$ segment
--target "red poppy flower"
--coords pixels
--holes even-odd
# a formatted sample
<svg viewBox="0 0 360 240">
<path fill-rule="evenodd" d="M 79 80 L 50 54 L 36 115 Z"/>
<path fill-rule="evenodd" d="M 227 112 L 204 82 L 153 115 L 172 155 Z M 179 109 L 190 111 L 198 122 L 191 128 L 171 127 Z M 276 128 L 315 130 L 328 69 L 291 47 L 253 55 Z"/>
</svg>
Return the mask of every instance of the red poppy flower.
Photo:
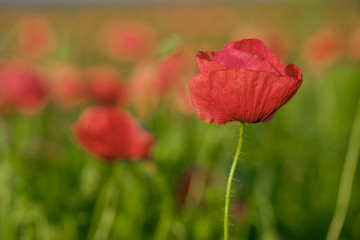
<svg viewBox="0 0 360 240">
<path fill-rule="evenodd" d="M 225 45 L 224 49 L 218 52 L 198 52 L 196 59 L 200 74 L 196 75 L 189 80 L 190 93 L 193 105 L 199 118 L 208 123 L 214 122 L 216 125 L 224 124 L 230 121 L 239 121 L 251 123 L 260 122 L 266 120 L 274 114 L 279 108 L 290 100 L 299 88 L 302 82 L 302 76 L 301 71 L 295 64 L 289 64 L 286 68 L 279 60 L 260 40 L 256 39 L 244 39 L 246 40 L 230 42 Z"/>
<path fill-rule="evenodd" d="M 316 66 L 316 68 L 321 67 L 328 67 L 335 63 L 338 59 L 342 51 L 342 42 L 341 38 L 338 33 L 334 28 L 329 27 L 315 33 L 309 37 L 305 43 L 305 47 L 304 52 L 306 62 L 312 67 Z"/>
<path fill-rule="evenodd" d="M 158 95 L 162 95 L 170 90 L 174 88 L 178 88 L 181 84 L 182 80 L 184 80 L 184 75 L 191 70 L 190 66 L 190 62 L 188 59 L 187 53 L 183 50 L 180 50 L 173 53 L 165 58 L 161 61 L 159 63 L 157 67 L 157 74 L 154 88 Z"/>
<path fill-rule="evenodd" d="M 192 75 L 193 70 L 191 66 L 191 63 L 185 50 L 181 49 L 171 54 L 158 63 L 157 68 L 157 72 L 154 84 L 154 92 L 156 97 L 160 100 L 162 98 L 166 98 L 164 102 L 166 103 L 174 100 L 178 110 L 182 113 L 187 114 L 194 113 L 187 87 L 186 86 L 186 81 L 188 77 Z M 174 106 L 174 104 L 170 103 L 172 109 Z"/>
<path fill-rule="evenodd" d="M 360 24 L 354 31 L 351 35 L 349 41 L 349 54 L 351 58 L 356 60 L 360 60 Z"/>
<path fill-rule="evenodd" d="M 131 77 L 130 75 L 129 94 L 131 103 L 134 107 L 138 115 L 142 117 L 146 117 L 152 110 L 158 106 L 158 98 L 153 90 L 155 74 L 155 70 L 153 65 L 149 62 L 144 62 L 137 65 L 134 70 Z"/>
<path fill-rule="evenodd" d="M 82 104 L 86 99 L 87 92 L 85 82 L 83 81 L 83 77 L 81 73 L 75 68 L 70 66 L 64 66 L 55 70 L 52 76 L 51 87 L 51 95 L 55 102 L 59 104 L 62 108 L 69 108 L 78 106 Z"/>
<path fill-rule="evenodd" d="M 8 107 L 14 107 L 23 113 L 28 114 L 33 114 L 38 112 L 43 109 L 46 101 L 46 87 L 44 82 L 42 78 L 38 72 L 28 66 L 21 64 L 14 63 L 5 65 L 0 68 L 0 99 L 1 105 Z"/>
<path fill-rule="evenodd" d="M 121 110 L 111 107 L 96 107 L 85 110 L 82 114 L 78 122 L 74 125 L 73 130 L 80 144 L 87 150 L 96 156 L 107 161 L 113 161 L 117 159 L 147 158 L 150 153 L 150 149 L 154 141 L 152 136 L 147 132 L 141 128 L 129 114 Z"/>
<path fill-rule="evenodd" d="M 142 57 L 147 56 L 153 52 L 154 47 L 152 30 L 147 26 L 138 22 L 132 21 L 125 21 L 115 20 L 108 23 L 105 27 L 102 32 L 102 38 L 105 48 L 109 55 L 115 59 L 120 60 L 125 60 L 130 61 L 137 60 Z"/>
<path fill-rule="evenodd" d="M 236 31 L 233 35 L 235 39 L 252 38 L 262 39 L 262 40 L 270 50 L 276 54 L 279 58 L 284 59 L 288 57 L 291 46 L 291 38 L 289 32 L 281 28 L 268 27 L 253 25 L 245 25 Z"/>
<path fill-rule="evenodd" d="M 34 56 L 38 56 L 46 53 L 53 49 L 55 44 L 55 39 L 54 34 L 50 25 L 48 21 L 41 17 L 33 17 L 29 18 L 24 18 L 20 20 L 19 25 L 18 40 L 19 46 L 24 53 L 28 55 Z"/>
<path fill-rule="evenodd" d="M 178 108 L 179 111 L 183 114 L 194 114 L 194 109 L 192 106 L 189 90 L 184 86 L 182 86 L 177 89 L 177 91 L 175 97 Z"/>
<path fill-rule="evenodd" d="M 127 94 L 124 86 L 120 83 L 121 79 L 117 72 L 109 68 L 104 67 L 102 68 L 95 68 L 89 71 L 88 78 L 89 83 L 88 84 L 88 88 L 90 96 L 95 100 L 102 103 L 111 104 L 123 104 L 126 102 Z"/>
</svg>

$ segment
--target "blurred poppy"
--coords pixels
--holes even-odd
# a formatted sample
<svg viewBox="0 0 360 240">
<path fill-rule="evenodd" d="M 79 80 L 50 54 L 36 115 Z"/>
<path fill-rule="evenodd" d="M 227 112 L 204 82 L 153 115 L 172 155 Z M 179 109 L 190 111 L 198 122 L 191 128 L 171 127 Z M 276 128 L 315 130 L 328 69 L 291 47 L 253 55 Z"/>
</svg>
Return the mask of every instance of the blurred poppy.
<svg viewBox="0 0 360 240">
<path fill-rule="evenodd" d="M 340 56 L 342 45 L 342 40 L 339 35 L 338 32 L 331 28 L 326 28 L 317 32 L 310 36 L 305 43 L 305 47 L 304 51 L 306 63 L 308 64 L 310 68 L 318 68 L 320 67 L 325 68 L 330 66 L 336 62 Z"/>
<path fill-rule="evenodd" d="M 122 79 L 116 71 L 110 68 L 106 67 L 97 67 L 99 68 L 94 68 L 89 71 L 87 75 L 88 85 L 88 90 L 91 98 L 98 102 L 108 104 L 125 104 L 127 97 L 127 93 L 125 87 L 121 83 Z"/>
<path fill-rule="evenodd" d="M 239 200 L 232 204 L 232 216 L 233 220 L 240 222 L 244 221 L 248 217 L 249 213 L 249 207 L 248 203 L 244 201 Z"/>
<path fill-rule="evenodd" d="M 199 203 L 203 200 L 204 189 L 208 182 L 207 177 L 205 173 L 198 169 L 187 169 L 181 176 L 177 185 L 176 205 L 178 210 L 180 210 L 188 204 L 193 204 L 197 205 Z"/>
<path fill-rule="evenodd" d="M 143 117 L 146 117 L 158 104 L 158 100 L 159 100 L 156 96 L 154 89 L 154 80 L 156 73 L 154 66 L 149 62 L 142 62 L 136 66 L 130 78 L 129 91 L 129 96 L 131 96 L 131 99 L 129 99 L 134 106 L 137 113 Z"/>
<path fill-rule="evenodd" d="M 349 54 L 351 58 L 356 60 L 360 60 L 360 24 L 354 31 L 351 35 L 349 39 Z"/>
<path fill-rule="evenodd" d="M 156 71 L 157 71 L 154 85 L 155 97 L 159 99 L 170 97 L 175 103 L 171 103 L 171 107 L 177 106 L 176 110 L 177 110 L 184 114 L 188 114 L 193 113 L 193 108 L 191 102 L 189 93 L 185 86 L 187 78 L 191 75 L 192 71 L 191 63 L 187 53 L 184 49 L 180 49 L 166 57 L 158 63 Z M 166 103 L 170 101 L 165 101 Z"/>
<path fill-rule="evenodd" d="M 281 59 L 286 59 L 289 54 L 291 46 L 291 39 L 288 32 L 283 29 L 279 28 L 266 27 L 266 28 L 258 26 L 250 25 L 252 26 L 243 26 L 234 33 L 233 36 L 235 39 L 254 38 L 261 39 L 272 52 Z"/>
<path fill-rule="evenodd" d="M 155 90 L 158 95 L 162 95 L 172 89 L 177 88 L 180 86 L 185 75 L 187 73 L 191 70 L 191 65 L 186 52 L 183 50 L 179 50 L 166 57 L 158 63 L 157 69 L 157 73 L 155 85 Z"/>
<path fill-rule="evenodd" d="M 101 33 L 101 38 L 108 55 L 118 60 L 132 61 L 150 55 L 154 50 L 154 45 L 152 29 L 144 24 L 137 22 L 133 21 L 129 21 L 113 20 L 107 24 L 104 28 Z"/>
<path fill-rule="evenodd" d="M 46 97 L 47 95 L 45 83 L 41 75 L 34 69 L 29 66 L 19 63 L 8 63 L 0 67 L 0 102 L 2 102 L 0 105 L 8 107 L 13 107 L 23 113 L 28 114 L 33 114 L 37 113 L 42 110 L 46 102 Z"/>
<path fill-rule="evenodd" d="M 79 70 L 74 67 L 70 66 L 61 66 L 54 70 L 52 75 L 50 84 L 51 88 L 51 96 L 57 104 L 64 108 L 70 108 L 78 106 L 84 103 L 87 97 L 86 85 L 83 79 L 83 77 Z"/>
<path fill-rule="evenodd" d="M 150 150 L 154 141 L 153 137 L 148 132 L 141 128 L 131 116 L 126 112 L 113 107 L 94 107 L 86 110 L 82 113 L 80 118 L 73 128 L 74 134 L 81 145 L 87 150 L 96 156 L 102 159 L 110 162 L 122 159 L 127 159 L 148 158 L 150 154 Z"/>
<path fill-rule="evenodd" d="M 194 109 L 192 105 L 191 100 L 190 94 L 188 88 L 183 87 L 185 86 L 180 86 L 177 90 L 175 97 L 176 103 L 181 114 L 192 114 L 194 113 Z"/>
<path fill-rule="evenodd" d="M 240 41 L 229 42 L 225 45 L 224 49 L 218 52 L 198 52 L 196 58 L 200 74 L 196 75 L 189 80 L 190 91 L 192 102 L 196 112 L 200 119 L 208 123 L 214 122 L 216 125 L 224 124 L 230 121 L 239 121 L 251 123 L 260 122 L 266 120 L 274 114 L 279 108 L 290 100 L 297 91 L 302 82 L 302 76 L 301 71 L 295 64 L 289 64 L 286 68 L 272 52 L 259 39 L 245 39 Z"/>
<path fill-rule="evenodd" d="M 39 56 L 45 54 L 54 48 L 55 44 L 55 38 L 50 23 L 45 18 L 39 17 L 30 17 L 26 18 L 19 19 L 18 28 L 18 43 L 21 51 L 27 55 L 32 56 Z"/>
</svg>

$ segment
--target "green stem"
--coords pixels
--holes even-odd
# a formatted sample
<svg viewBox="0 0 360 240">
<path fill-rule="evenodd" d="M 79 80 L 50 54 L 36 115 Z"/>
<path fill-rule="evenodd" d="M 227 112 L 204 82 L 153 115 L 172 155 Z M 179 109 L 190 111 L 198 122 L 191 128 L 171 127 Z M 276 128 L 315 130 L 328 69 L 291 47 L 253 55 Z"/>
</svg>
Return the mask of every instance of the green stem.
<svg viewBox="0 0 360 240">
<path fill-rule="evenodd" d="M 334 215 L 327 235 L 327 240 L 336 240 L 338 239 L 345 220 L 350 200 L 353 182 L 359 156 L 360 144 L 360 97 L 359 99 L 356 115 L 355 116 L 350 138 L 347 152 L 342 173 L 340 182 L 338 195 L 337 202 Z"/>
<path fill-rule="evenodd" d="M 240 155 L 243 138 L 244 128 L 244 122 L 240 122 L 240 131 L 238 144 L 235 156 L 232 165 L 228 179 L 226 193 L 225 203 L 224 220 L 224 240 L 228 240 L 228 233 L 229 217 L 230 197 L 231 193 L 231 189 L 235 171 L 237 164 Z"/>
<path fill-rule="evenodd" d="M 114 199 L 117 194 L 117 190 L 114 181 L 114 171 L 116 171 L 115 166 L 107 166 L 107 175 L 105 180 L 100 191 L 96 200 L 95 205 L 91 219 L 90 225 L 87 236 L 87 240 L 96 239 L 100 239 L 104 240 L 107 239 L 110 233 L 113 222 L 114 221 L 116 212 L 113 206 L 115 200 Z"/>
<path fill-rule="evenodd" d="M 154 235 L 154 240 L 166 240 L 170 229 L 171 228 L 173 216 L 171 210 L 173 204 L 171 196 L 168 194 L 172 191 L 169 188 L 168 183 L 166 179 L 166 177 L 162 171 L 160 174 L 159 172 L 157 179 L 155 180 L 159 191 L 160 191 L 161 203 L 161 210 L 160 217 L 156 231 Z"/>
</svg>

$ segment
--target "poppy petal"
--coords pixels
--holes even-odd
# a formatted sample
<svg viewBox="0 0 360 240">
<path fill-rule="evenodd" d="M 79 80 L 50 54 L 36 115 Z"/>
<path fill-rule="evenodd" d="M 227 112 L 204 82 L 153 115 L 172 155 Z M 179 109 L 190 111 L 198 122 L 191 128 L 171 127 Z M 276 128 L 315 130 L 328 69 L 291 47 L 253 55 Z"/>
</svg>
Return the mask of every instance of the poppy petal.
<svg viewBox="0 0 360 240">
<path fill-rule="evenodd" d="M 256 55 L 252 54 L 248 52 L 238 50 L 234 50 L 230 48 L 224 48 L 224 49 L 216 53 L 215 52 L 214 61 L 219 63 L 226 67 L 227 68 L 237 68 L 250 70 L 257 71 L 273 72 L 277 74 L 278 74 L 277 70 L 267 61 L 263 59 Z"/>
<path fill-rule="evenodd" d="M 237 41 L 233 41 L 228 43 L 223 47 L 225 48 L 229 48 L 246 52 L 256 55 L 261 58 L 267 61 L 272 65 L 274 69 L 276 69 L 279 74 L 284 76 L 286 74 L 284 65 L 281 62 L 275 55 L 275 54 L 268 49 L 263 42 L 257 39 L 243 39 L 245 40 Z"/>
<path fill-rule="evenodd" d="M 214 61 L 214 57 L 215 53 L 213 52 L 206 52 L 199 51 L 196 55 L 196 63 L 200 73 L 206 72 L 219 70 L 226 69 L 226 67 Z"/>
<path fill-rule="evenodd" d="M 230 121 L 241 121 L 251 123 L 260 122 L 265 120 L 270 117 L 273 113 L 283 105 L 290 100 L 302 83 L 302 79 L 297 79 L 287 76 L 280 76 L 274 73 L 264 72 L 257 72 L 249 70 L 239 69 L 229 69 L 217 71 L 201 73 L 190 79 L 189 82 L 191 97 L 195 110 L 200 119 L 208 123 L 213 122 L 218 125 L 224 124 Z"/>
<path fill-rule="evenodd" d="M 302 79 L 302 72 L 300 68 L 294 64 L 288 64 L 286 68 L 286 72 L 288 76 L 296 79 Z"/>
</svg>

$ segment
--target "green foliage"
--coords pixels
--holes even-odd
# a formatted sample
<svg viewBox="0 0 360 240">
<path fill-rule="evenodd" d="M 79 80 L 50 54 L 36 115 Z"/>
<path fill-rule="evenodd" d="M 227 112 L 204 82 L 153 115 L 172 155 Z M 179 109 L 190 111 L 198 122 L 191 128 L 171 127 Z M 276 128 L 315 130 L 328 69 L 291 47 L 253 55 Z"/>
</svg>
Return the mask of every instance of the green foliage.
<svg viewBox="0 0 360 240">
<path fill-rule="evenodd" d="M 1 239 L 201 239 L 220 239 L 222 235 L 222 212 L 226 178 L 236 143 L 237 123 L 220 126 L 208 125 L 193 117 L 172 114 L 168 115 L 165 109 L 160 109 L 157 115 L 145 123 L 148 130 L 155 134 L 157 140 L 150 162 L 121 162 L 107 164 L 94 159 L 79 148 L 72 135 L 70 126 L 77 114 L 66 115 L 49 107 L 44 114 L 38 117 L 29 118 L 13 115 L 1 119 L 0 215 Z M 360 71 L 355 67 L 342 65 L 335 68 L 320 79 L 305 78 L 304 84 L 293 100 L 279 110 L 271 122 L 246 125 L 243 152 L 236 173 L 237 180 L 234 184 L 232 200 L 233 205 L 231 235 L 236 239 L 321 239 L 325 237 L 335 204 L 339 179 L 348 142 L 356 100 L 360 93 Z M 360 234 L 357 227 L 360 191 L 354 188 L 348 217 L 342 235 L 355 240 Z M 179 206 L 180 190 L 185 173 L 192 173 L 190 189 L 183 203 Z"/>
</svg>

